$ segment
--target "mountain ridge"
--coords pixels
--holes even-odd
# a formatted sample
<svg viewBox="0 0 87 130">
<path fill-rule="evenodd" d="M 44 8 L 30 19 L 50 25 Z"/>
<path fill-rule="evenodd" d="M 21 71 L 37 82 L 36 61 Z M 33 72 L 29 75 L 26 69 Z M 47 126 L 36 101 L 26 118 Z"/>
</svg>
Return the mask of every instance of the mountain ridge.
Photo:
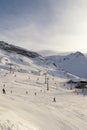
<svg viewBox="0 0 87 130">
<path fill-rule="evenodd" d="M 15 53 L 19 54 L 29 57 L 33 58 L 40 57 L 41 59 L 42 56 L 35 52 L 31 51 L 28 50 L 21 47 L 16 46 L 11 44 L 9 44 L 3 41 L 0 41 L 0 49 L 5 50 L 12 53 L 13 52 L 17 52 Z"/>
</svg>

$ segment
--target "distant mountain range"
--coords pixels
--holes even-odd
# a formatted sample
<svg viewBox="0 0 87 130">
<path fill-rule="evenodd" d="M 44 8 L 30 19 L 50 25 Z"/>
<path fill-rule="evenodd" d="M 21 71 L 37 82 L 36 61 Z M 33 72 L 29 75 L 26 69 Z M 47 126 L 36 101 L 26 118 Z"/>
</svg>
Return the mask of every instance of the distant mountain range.
<svg viewBox="0 0 87 130">
<path fill-rule="evenodd" d="M 35 68 L 39 68 L 40 70 L 40 67 L 45 70 L 46 69 L 47 71 L 48 67 L 50 71 L 51 69 L 53 74 L 53 71 L 57 73 L 59 73 L 59 69 L 61 72 L 61 70 L 65 73 L 70 73 L 74 75 L 78 76 L 82 78 L 87 78 L 87 58 L 83 53 L 79 52 L 67 54 L 68 53 L 62 53 L 62 55 L 60 55 L 56 53 L 55 54 L 57 55 L 54 55 L 54 52 L 48 51 L 47 52 L 48 55 L 53 54 L 52 56 L 41 56 L 41 53 L 39 54 L 35 52 L 24 49 L 20 47 L 9 44 L 3 41 L 0 41 L 0 68 L 3 69 L 8 69 L 7 64 L 10 63 L 17 64 L 15 65 L 20 67 L 18 69 L 22 67 L 24 69 L 24 73 L 25 72 L 29 69 L 26 70 L 26 65 L 27 67 L 27 69 L 30 65 L 31 70 L 35 69 L 36 70 Z"/>
</svg>

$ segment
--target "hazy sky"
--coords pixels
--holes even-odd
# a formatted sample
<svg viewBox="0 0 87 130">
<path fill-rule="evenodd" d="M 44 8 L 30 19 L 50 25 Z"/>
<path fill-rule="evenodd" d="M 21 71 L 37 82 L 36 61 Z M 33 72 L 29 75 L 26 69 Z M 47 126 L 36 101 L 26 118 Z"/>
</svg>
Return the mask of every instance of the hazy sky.
<svg viewBox="0 0 87 130">
<path fill-rule="evenodd" d="M 77 51 L 87 52 L 87 0 L 0 0 L 0 40 L 26 48 L 30 50 L 36 50 L 34 51 L 41 50 L 47 50 L 66 51 Z"/>
</svg>

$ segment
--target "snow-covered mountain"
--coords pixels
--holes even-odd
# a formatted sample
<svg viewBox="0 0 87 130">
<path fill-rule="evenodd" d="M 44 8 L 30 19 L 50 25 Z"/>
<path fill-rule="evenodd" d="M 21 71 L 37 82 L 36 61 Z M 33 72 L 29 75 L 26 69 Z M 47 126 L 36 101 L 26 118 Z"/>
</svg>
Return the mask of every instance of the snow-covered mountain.
<svg viewBox="0 0 87 130">
<path fill-rule="evenodd" d="M 27 72 L 25 73 L 29 73 L 31 71 L 29 70 L 34 71 L 35 71 L 35 73 L 39 70 L 38 68 L 44 65 L 44 59 L 45 61 L 44 57 L 43 57 L 37 53 L 32 51 L 27 50 L 20 47 L 9 44 L 2 41 L 0 41 L 0 69 L 3 70 L 8 70 L 10 69 L 10 65 L 14 71 L 20 71 L 22 73 Z"/>
<path fill-rule="evenodd" d="M 53 74 L 59 75 L 60 71 L 62 73 L 69 73 L 73 75 L 75 75 L 82 78 L 87 78 L 87 70 L 86 72 L 87 66 L 87 57 L 80 52 L 73 53 L 66 55 L 64 53 L 63 57 L 62 55 L 55 55 L 46 57 L 46 58 L 35 52 L 24 49 L 20 47 L 9 44 L 2 41 L 0 41 L 0 67 L 3 71 L 3 69 L 9 70 L 10 64 L 12 64 L 12 69 L 16 70 L 14 71 L 19 71 L 23 73 L 24 72 L 29 73 L 31 69 L 31 71 L 35 71 L 35 73 L 36 73 L 43 70 L 43 66 L 45 71 L 46 70 L 47 70 L 49 74 L 55 75 Z"/>
<path fill-rule="evenodd" d="M 9 44 L 2 41 L 0 41 L 0 67 L 3 71 L 3 69 L 9 70 L 10 66 L 11 63 L 12 65 L 12 69 L 16 70 L 14 71 L 19 71 L 23 73 L 26 72 L 26 73 L 28 72 L 29 74 L 30 70 L 35 72 L 36 73 L 43 70 L 43 66 L 45 71 L 46 69 L 50 75 L 51 74 L 54 75 L 54 74 L 59 75 L 59 73 L 69 73 L 78 76 L 82 78 L 87 78 L 86 65 L 87 67 L 87 59 L 83 54 L 79 52 L 73 53 L 66 55 L 64 54 L 63 56 L 59 55 L 50 56 L 46 57 L 46 58 L 35 52 L 24 49 L 20 47 Z"/>
<path fill-rule="evenodd" d="M 62 56 L 58 55 L 46 57 L 46 60 L 49 61 L 53 62 L 57 68 L 59 68 L 65 71 L 73 74 L 78 76 L 82 78 L 87 78 L 87 57 L 83 54 L 80 52 L 75 52 L 77 53 L 72 53 L 68 55 L 64 56 L 66 55 Z"/>
</svg>

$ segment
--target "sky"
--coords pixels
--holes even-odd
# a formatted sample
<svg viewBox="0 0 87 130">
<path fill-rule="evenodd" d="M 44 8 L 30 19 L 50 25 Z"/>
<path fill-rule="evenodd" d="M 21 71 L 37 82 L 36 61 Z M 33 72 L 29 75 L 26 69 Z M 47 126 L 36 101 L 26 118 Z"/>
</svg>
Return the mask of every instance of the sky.
<svg viewBox="0 0 87 130">
<path fill-rule="evenodd" d="M 8 43 L 32 50 L 36 51 L 43 50 L 51 50 L 61 52 L 79 51 L 83 52 L 87 52 L 86 47 L 87 49 L 87 0 L 0 0 L 0 41 L 4 41 Z"/>
</svg>

